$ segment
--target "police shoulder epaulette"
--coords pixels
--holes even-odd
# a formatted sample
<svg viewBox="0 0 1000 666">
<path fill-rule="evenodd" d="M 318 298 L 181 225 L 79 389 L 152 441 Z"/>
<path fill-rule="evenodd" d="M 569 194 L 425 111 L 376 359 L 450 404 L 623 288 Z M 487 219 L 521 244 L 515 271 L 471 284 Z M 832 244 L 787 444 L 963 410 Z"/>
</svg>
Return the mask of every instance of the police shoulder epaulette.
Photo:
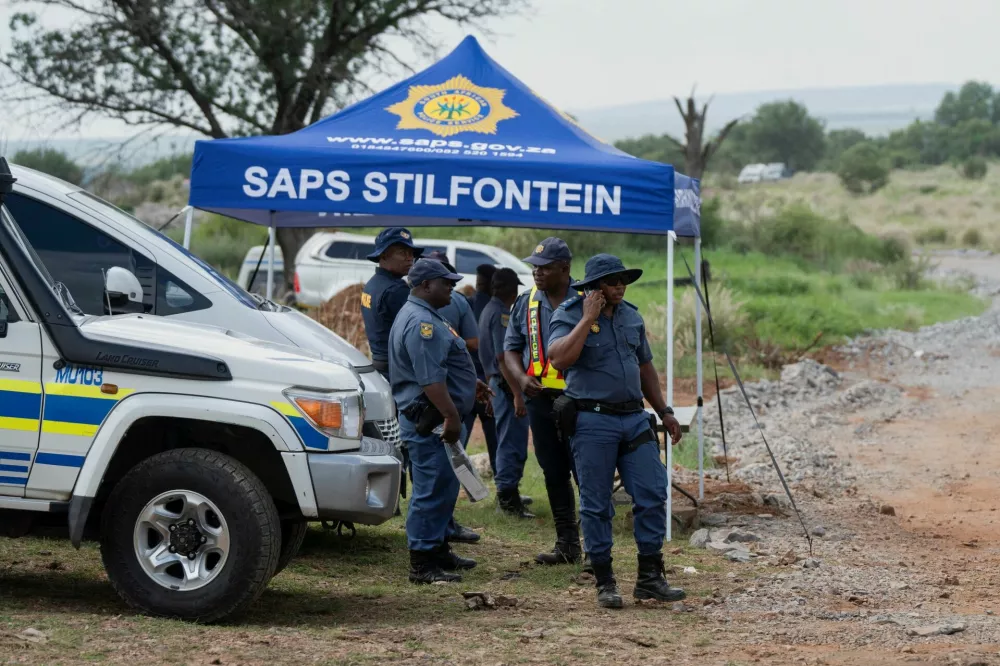
<svg viewBox="0 0 1000 666">
<path fill-rule="evenodd" d="M 583 299 L 583 296 L 579 294 L 576 294 L 564 301 L 563 302 L 560 307 L 568 309 L 579 303 L 581 303 Z"/>
</svg>

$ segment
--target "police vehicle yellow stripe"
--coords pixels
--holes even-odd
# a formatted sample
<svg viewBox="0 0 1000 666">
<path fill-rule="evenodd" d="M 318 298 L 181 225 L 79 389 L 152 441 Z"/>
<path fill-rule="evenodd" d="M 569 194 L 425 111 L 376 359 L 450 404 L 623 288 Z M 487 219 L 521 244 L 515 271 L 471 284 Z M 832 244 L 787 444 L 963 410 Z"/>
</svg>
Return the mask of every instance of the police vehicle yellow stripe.
<svg viewBox="0 0 1000 666">
<path fill-rule="evenodd" d="M 45 393 L 49 395 L 55 395 L 73 397 L 95 398 L 111 400 L 119 400 L 133 393 L 135 389 L 119 388 L 116 394 L 108 394 L 101 392 L 101 385 L 76 385 L 57 383 L 45 383 Z"/>
<path fill-rule="evenodd" d="M 76 423 L 48 420 L 44 420 L 42 426 L 42 433 L 87 437 L 93 438 L 99 430 L 99 426 L 90 424 Z"/>
<path fill-rule="evenodd" d="M 283 415 L 293 417 L 300 417 L 303 415 L 292 404 L 285 402 L 280 402 L 274 401 L 269 404 Z"/>
<path fill-rule="evenodd" d="M 39 425 L 39 419 L 7 417 L 0 417 L 0 430 L 9 430 L 18 431 L 37 432 Z"/>
<path fill-rule="evenodd" d="M 32 381 L 11 379 L 0 379 L 0 391 L 8 391 L 22 393 L 40 394 L 42 390 L 41 383 Z"/>
</svg>

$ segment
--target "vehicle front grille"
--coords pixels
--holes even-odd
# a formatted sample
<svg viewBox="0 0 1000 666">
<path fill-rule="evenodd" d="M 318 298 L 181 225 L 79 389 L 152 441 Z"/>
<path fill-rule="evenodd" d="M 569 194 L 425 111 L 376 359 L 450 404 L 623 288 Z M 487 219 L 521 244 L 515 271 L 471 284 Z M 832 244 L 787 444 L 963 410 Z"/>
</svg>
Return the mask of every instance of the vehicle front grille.
<svg viewBox="0 0 1000 666">
<path fill-rule="evenodd" d="M 399 448 L 402 445 L 398 420 L 394 417 L 386 420 L 375 421 L 379 431 L 382 440 L 390 444 L 395 448 Z"/>
</svg>

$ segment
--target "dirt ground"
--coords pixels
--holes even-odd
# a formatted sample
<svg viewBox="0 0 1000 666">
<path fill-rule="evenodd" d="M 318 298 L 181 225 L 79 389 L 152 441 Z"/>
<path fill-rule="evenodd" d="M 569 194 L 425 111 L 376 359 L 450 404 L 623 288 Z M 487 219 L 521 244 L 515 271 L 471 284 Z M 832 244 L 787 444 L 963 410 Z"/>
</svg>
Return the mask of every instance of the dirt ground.
<svg viewBox="0 0 1000 666">
<path fill-rule="evenodd" d="M 961 351 L 979 367 L 942 365 L 926 373 L 869 363 L 845 374 L 848 379 L 878 377 L 904 390 L 896 415 L 862 411 L 818 427 L 809 436 L 832 443 L 857 477 L 844 491 L 827 492 L 819 481 L 792 489 L 812 536 L 812 554 L 795 516 L 785 508 L 761 505 L 749 488 L 710 482 L 701 514 L 722 517 L 726 528 L 739 528 L 759 536 L 751 563 L 737 563 L 687 543 L 687 533 L 666 546 L 669 579 L 690 593 L 684 605 L 634 604 L 630 596 L 635 573 L 627 506 L 617 508 L 615 565 L 627 607 L 616 612 L 596 608 L 592 583 L 575 566 L 544 570 L 530 563 L 533 554 L 552 545 L 542 488 L 533 486 L 538 520 L 514 524 L 494 513 L 491 503 L 460 505 L 459 520 L 485 534 L 482 544 L 455 548 L 481 562 L 460 585 L 416 587 L 405 582 L 405 545 L 400 518 L 347 539 L 318 529 L 311 531 L 301 557 L 273 582 L 253 611 L 232 624 L 207 627 L 137 616 L 121 604 L 107 583 L 94 545 L 77 552 L 62 542 L 44 539 L 0 540 L 0 664 L 142 663 L 147 664 L 592 664 L 612 662 L 651 664 L 915 664 L 1000 665 L 1000 513 L 1000 409 L 1000 357 L 986 345 Z M 469 611 L 461 593 L 475 591 L 512 597 L 514 606 Z M 952 634 L 910 635 L 925 627 Z"/>
</svg>

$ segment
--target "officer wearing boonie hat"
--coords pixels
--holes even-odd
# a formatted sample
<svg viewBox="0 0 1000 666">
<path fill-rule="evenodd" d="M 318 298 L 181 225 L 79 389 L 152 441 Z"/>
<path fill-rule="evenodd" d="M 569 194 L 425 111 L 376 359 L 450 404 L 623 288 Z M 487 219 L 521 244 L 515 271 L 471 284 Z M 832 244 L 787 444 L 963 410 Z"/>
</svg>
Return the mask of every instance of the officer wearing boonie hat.
<svg viewBox="0 0 1000 666">
<path fill-rule="evenodd" d="M 570 289 L 572 252 L 564 241 L 554 236 L 543 240 L 524 261 L 534 266 L 534 287 L 520 296 L 513 306 L 504 340 L 504 356 L 505 364 L 514 382 L 511 386 L 516 401 L 524 396 L 536 456 L 543 473 L 556 531 L 556 542 L 553 551 L 536 555 L 536 562 L 543 564 L 578 563 L 582 555 L 571 476 L 575 475 L 573 459 L 567 442 L 560 437 L 553 414 L 553 403 L 562 393 L 565 383 L 561 373 L 548 362 L 549 327 L 552 314 L 562 302 L 576 293 Z"/>
<path fill-rule="evenodd" d="M 421 256 L 423 249 L 415 245 L 408 229 L 400 227 L 383 229 L 376 238 L 374 251 L 366 256 L 368 260 L 378 263 L 375 273 L 365 284 L 361 297 L 362 313 L 365 329 L 372 355 L 373 366 L 388 379 L 388 339 L 393 322 L 409 295 L 409 289 L 404 279 L 416 259 Z"/>
<path fill-rule="evenodd" d="M 603 607 L 620 608 L 623 604 L 612 570 L 612 488 L 616 466 L 633 504 L 633 530 L 638 549 L 638 575 L 633 594 L 636 599 L 679 600 L 686 596 L 682 589 L 671 588 L 663 577 L 662 549 L 666 528 L 667 475 L 659 454 L 659 445 L 643 403 L 643 396 L 656 409 L 675 444 L 680 440 L 680 427 L 663 398 L 646 335 L 645 324 L 636 307 L 624 300 L 626 286 L 642 275 L 641 269 L 626 269 L 618 257 L 600 253 L 587 261 L 585 279 L 572 285 L 585 291 L 587 296 L 577 296 L 562 304 L 552 316 L 549 348 L 549 361 L 566 375 L 566 396 L 573 399 L 577 411 L 572 446 L 579 478 L 582 527 L 597 583 L 598 603 Z"/>
<path fill-rule="evenodd" d="M 500 268 L 494 272 L 491 281 L 492 298 L 483 309 L 479 322 L 481 341 L 479 349 L 480 360 L 490 387 L 494 393 L 492 401 L 498 436 L 495 468 L 498 508 L 507 514 L 526 519 L 536 517 L 525 508 L 526 502 L 518 490 L 527 457 L 528 431 L 529 426 L 523 397 L 519 393 L 516 400 L 507 378 L 503 358 L 503 342 L 510 316 L 510 309 L 518 296 L 518 287 L 522 285 L 515 271 L 509 268 Z"/>
<path fill-rule="evenodd" d="M 437 310 L 449 303 L 453 289 L 461 277 L 434 260 L 421 259 L 414 263 L 408 275 L 412 290 L 392 326 L 389 341 L 389 362 L 393 396 L 398 407 L 401 435 L 408 448 L 413 483 L 406 523 L 407 540 L 410 553 L 410 580 L 415 583 L 452 582 L 462 579 L 452 571 L 473 568 L 477 562 L 452 553 L 445 536 L 454 510 L 460 485 L 452 468 L 448 451 L 443 442 L 457 442 L 463 433 L 462 418 L 471 411 L 477 399 L 488 399 L 489 389 L 476 378 L 475 369 L 465 342 Z M 434 434 L 433 428 L 443 422 L 443 435 Z"/>
</svg>

